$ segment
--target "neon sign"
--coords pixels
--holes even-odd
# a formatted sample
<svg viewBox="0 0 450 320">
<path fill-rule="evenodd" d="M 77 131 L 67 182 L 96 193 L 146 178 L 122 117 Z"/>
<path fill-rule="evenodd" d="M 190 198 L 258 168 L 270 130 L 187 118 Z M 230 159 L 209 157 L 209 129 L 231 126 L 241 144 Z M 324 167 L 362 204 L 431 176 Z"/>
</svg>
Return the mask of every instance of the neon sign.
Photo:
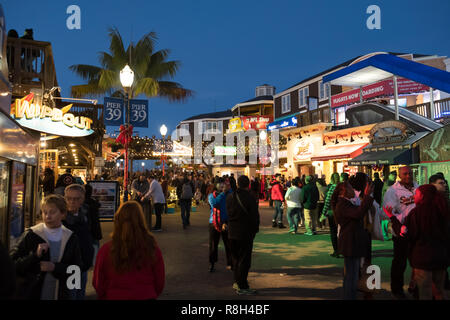
<svg viewBox="0 0 450 320">
<path fill-rule="evenodd" d="M 11 105 L 11 110 L 10 115 L 22 126 L 38 131 L 61 136 L 70 136 L 77 137 L 91 135 L 94 131 L 91 129 L 92 119 L 82 116 L 78 116 L 67 112 L 72 108 L 72 103 L 60 109 L 56 108 L 52 108 L 48 106 L 43 106 L 33 103 L 34 93 L 31 93 L 21 99 L 16 99 L 15 103 Z"/>
</svg>

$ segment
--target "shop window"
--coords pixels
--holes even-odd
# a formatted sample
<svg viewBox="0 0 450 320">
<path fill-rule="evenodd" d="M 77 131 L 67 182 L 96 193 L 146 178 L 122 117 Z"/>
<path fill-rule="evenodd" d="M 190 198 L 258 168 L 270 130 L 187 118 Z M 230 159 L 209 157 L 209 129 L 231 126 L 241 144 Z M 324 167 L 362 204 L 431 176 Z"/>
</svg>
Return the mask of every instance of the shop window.
<svg viewBox="0 0 450 320">
<path fill-rule="evenodd" d="M 320 118 L 319 114 L 319 110 L 314 110 L 316 111 L 312 111 L 311 114 L 312 120 L 312 124 L 318 123 Z"/>
<path fill-rule="evenodd" d="M 0 241 L 6 244 L 7 238 L 7 232 L 8 228 L 7 223 L 8 219 L 7 218 L 8 203 L 9 183 L 9 164 L 5 159 L 0 159 Z"/>
<path fill-rule="evenodd" d="M 10 248 L 14 247 L 20 237 L 24 231 L 24 212 L 25 190 L 26 164 L 21 163 L 13 162 L 12 168 L 11 181 L 10 206 Z"/>
<path fill-rule="evenodd" d="M 329 95 L 329 87 L 328 85 L 323 83 L 323 81 L 319 81 L 319 100 L 323 100 L 328 99 Z"/>
<path fill-rule="evenodd" d="M 291 111 L 291 107 L 290 94 L 288 94 L 283 96 L 282 97 L 282 113 L 286 113 Z"/>
<path fill-rule="evenodd" d="M 309 95 L 309 87 L 306 87 L 299 89 L 298 93 L 299 97 L 298 96 L 299 104 L 299 108 L 308 106 L 307 105 L 307 98 Z"/>
</svg>

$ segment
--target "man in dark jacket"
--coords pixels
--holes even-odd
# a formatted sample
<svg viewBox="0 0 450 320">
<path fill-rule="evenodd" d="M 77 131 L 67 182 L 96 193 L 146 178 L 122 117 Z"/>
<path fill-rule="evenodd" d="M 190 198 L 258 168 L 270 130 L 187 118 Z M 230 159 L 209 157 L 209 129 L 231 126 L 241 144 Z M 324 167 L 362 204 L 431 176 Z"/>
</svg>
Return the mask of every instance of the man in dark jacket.
<svg viewBox="0 0 450 320">
<path fill-rule="evenodd" d="M 382 205 L 381 200 L 382 202 L 382 192 L 384 184 L 382 180 L 380 179 L 379 174 L 377 171 L 375 174 L 374 172 L 374 198 L 377 203 L 381 206 Z"/>
<path fill-rule="evenodd" d="M 314 177 L 310 175 L 305 178 L 305 186 L 301 189 L 300 200 L 303 205 L 304 209 L 305 223 L 306 231 L 305 235 L 316 235 L 316 228 L 318 212 L 318 207 L 317 203 L 319 199 L 319 192 L 314 180 Z"/>
<path fill-rule="evenodd" d="M 87 273 L 93 263 L 94 251 L 93 240 L 90 226 L 91 224 L 88 206 L 84 203 L 85 197 L 85 190 L 82 185 L 72 184 L 65 188 L 65 197 L 67 204 L 67 213 L 66 218 L 63 222 L 64 226 L 74 232 L 74 233 L 78 238 L 82 257 L 83 265 L 81 277 L 81 289 L 76 291 L 76 300 L 83 300 L 85 296 L 86 285 L 87 281 Z"/>
<path fill-rule="evenodd" d="M 242 175 L 238 179 L 238 187 L 236 191 L 227 196 L 226 205 L 228 216 L 228 223 L 230 244 L 232 257 L 234 277 L 235 282 L 233 287 L 238 295 L 248 295 L 255 294 L 256 290 L 250 289 L 247 279 L 251 263 L 251 258 L 253 246 L 253 241 L 256 234 L 259 230 L 259 225 L 260 219 L 258 209 L 255 198 L 250 194 L 249 187 L 250 182 L 247 176 Z"/>
</svg>

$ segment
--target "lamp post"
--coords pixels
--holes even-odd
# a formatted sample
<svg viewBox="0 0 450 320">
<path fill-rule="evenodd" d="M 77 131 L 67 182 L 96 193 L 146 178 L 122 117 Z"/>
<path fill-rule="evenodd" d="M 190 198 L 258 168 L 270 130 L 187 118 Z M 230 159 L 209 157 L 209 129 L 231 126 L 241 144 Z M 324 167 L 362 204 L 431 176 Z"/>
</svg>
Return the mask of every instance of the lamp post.
<svg viewBox="0 0 450 320">
<path fill-rule="evenodd" d="M 141 163 L 142 169 L 143 174 L 144 173 L 144 169 L 145 163 L 143 162 Z"/>
<path fill-rule="evenodd" d="M 120 72 L 120 80 L 125 92 L 126 96 L 126 121 L 125 147 L 125 151 L 124 186 L 124 193 L 123 200 L 124 202 L 128 201 L 128 142 L 129 138 L 128 135 L 128 131 L 130 124 L 130 114 L 129 97 L 134 80 L 134 73 L 132 69 L 127 64 Z"/>
<path fill-rule="evenodd" d="M 162 171 L 163 177 L 165 174 L 164 168 L 165 166 L 165 154 L 164 156 L 165 148 L 165 136 L 167 133 L 167 127 L 163 124 L 160 128 L 160 132 L 163 138 L 162 141 L 163 145 L 162 154 Z"/>
</svg>

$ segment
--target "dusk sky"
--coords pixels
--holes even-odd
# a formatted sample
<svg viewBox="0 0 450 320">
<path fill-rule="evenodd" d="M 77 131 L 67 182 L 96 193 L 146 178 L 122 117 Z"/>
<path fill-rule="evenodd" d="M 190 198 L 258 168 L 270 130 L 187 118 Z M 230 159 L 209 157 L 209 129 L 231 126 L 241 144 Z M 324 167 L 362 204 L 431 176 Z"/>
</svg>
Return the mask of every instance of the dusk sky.
<svg viewBox="0 0 450 320">
<path fill-rule="evenodd" d="M 98 52 L 109 50 L 108 27 L 117 26 L 127 46 L 130 40 L 137 42 L 146 32 L 155 31 L 159 38 L 157 49 L 167 48 L 171 50 L 170 60 L 180 60 L 182 65 L 174 80 L 195 91 L 195 96 L 183 104 L 171 103 L 159 98 L 150 98 L 150 112 L 149 129 L 138 129 L 141 136 L 159 135 L 159 128 L 164 122 L 171 132 L 181 120 L 197 114 L 224 110 L 253 97 L 255 87 L 265 83 L 274 85 L 279 92 L 306 78 L 354 57 L 376 51 L 407 52 L 450 56 L 449 26 L 450 0 L 403 0 L 375 1 L 357 0 L 325 1 L 244 1 L 188 0 L 160 1 L 61 0 L 49 1 L 24 0 L 18 1 L 1 1 L 5 12 L 7 29 L 16 29 L 21 37 L 26 28 L 34 28 L 34 39 L 51 42 L 57 71 L 57 79 L 64 97 L 70 96 L 70 86 L 84 83 L 82 79 L 71 72 L 69 66 L 75 64 L 87 64 L 98 65 Z M 70 30 L 66 28 L 67 6 L 77 4 L 81 9 L 81 30 Z M 367 7 L 374 4 L 381 8 L 381 30 L 370 30 L 366 27 Z"/>
</svg>

